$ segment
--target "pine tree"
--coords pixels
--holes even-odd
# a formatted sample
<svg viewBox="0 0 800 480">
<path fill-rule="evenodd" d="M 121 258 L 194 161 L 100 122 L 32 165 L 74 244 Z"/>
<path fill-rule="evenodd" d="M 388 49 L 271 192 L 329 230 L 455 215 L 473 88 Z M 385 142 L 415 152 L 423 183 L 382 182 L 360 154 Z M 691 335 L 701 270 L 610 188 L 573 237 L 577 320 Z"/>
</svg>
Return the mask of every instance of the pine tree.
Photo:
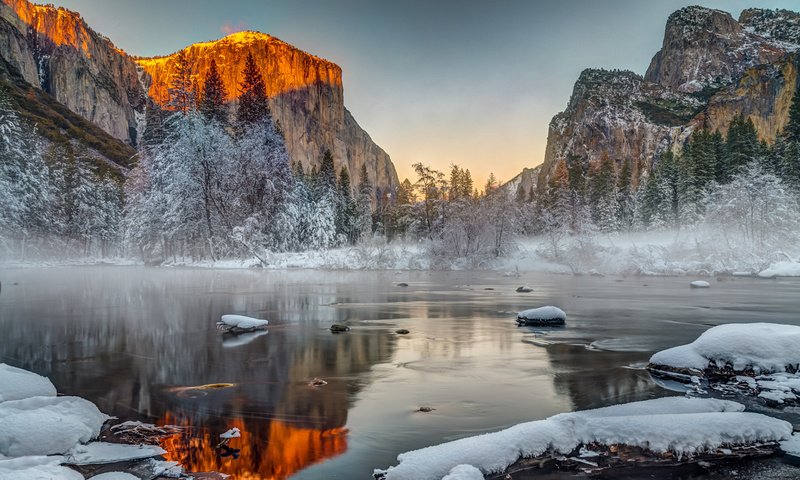
<svg viewBox="0 0 800 480">
<path fill-rule="evenodd" d="M 354 241 L 370 235 L 374 226 L 372 218 L 372 209 L 373 197 L 375 192 L 367 171 L 366 162 L 361 167 L 359 174 L 358 193 L 356 200 L 355 232 L 357 237 Z"/>
<path fill-rule="evenodd" d="M 256 123 L 272 117 L 271 116 L 265 83 L 262 75 L 257 66 L 254 58 L 252 54 L 248 53 L 243 73 L 244 77 L 241 87 L 237 117 L 238 125 L 246 125 Z"/>
<path fill-rule="evenodd" d="M 616 197 L 617 209 L 616 215 L 622 228 L 627 230 L 632 227 L 634 218 L 633 217 L 634 210 L 633 207 L 633 194 L 631 180 L 631 163 L 628 159 L 622 160 L 622 166 L 617 181 L 617 193 Z"/>
<path fill-rule="evenodd" d="M 199 111 L 209 120 L 215 120 L 222 124 L 226 124 L 228 118 L 225 100 L 226 95 L 223 83 L 217 67 L 216 61 L 212 58 L 204 83 L 202 94 L 202 98 L 199 104 Z"/>
<path fill-rule="evenodd" d="M 336 178 L 335 167 L 333 157 L 330 151 L 326 149 L 323 154 L 323 155 L 317 177 L 317 182 L 319 187 L 333 192 L 336 188 Z"/>
<path fill-rule="evenodd" d="M 721 183 L 726 183 L 731 177 L 735 175 L 747 164 L 758 157 L 760 153 L 760 144 L 755 126 L 750 118 L 745 119 L 743 115 L 739 113 L 732 121 L 729 127 L 726 144 L 727 158 L 727 175 L 723 176 Z"/>
<path fill-rule="evenodd" d="M 589 179 L 589 202 L 592 220 L 597 227 L 603 231 L 610 231 L 618 228 L 618 222 L 616 212 L 616 179 L 614 163 L 607 154 L 604 154 L 600 163 L 595 165 L 591 171 L 591 175 Z"/>
<path fill-rule="evenodd" d="M 337 189 L 335 220 L 335 226 L 337 234 L 351 244 L 355 243 L 356 237 L 354 233 L 356 210 L 355 200 L 353 199 L 352 190 L 349 173 L 346 166 L 342 166 L 340 170 Z"/>
<path fill-rule="evenodd" d="M 167 134 L 165 124 L 165 112 L 151 101 L 148 100 L 145 109 L 145 128 L 143 133 L 141 146 L 147 150 L 162 144 Z"/>
<path fill-rule="evenodd" d="M 168 105 L 173 110 L 181 113 L 185 115 L 195 107 L 195 90 L 191 75 L 191 69 L 186 51 L 182 50 L 177 55 L 171 82 L 170 87 L 168 90 L 170 99 Z"/>
<path fill-rule="evenodd" d="M 784 130 L 784 136 L 787 141 L 792 142 L 800 142 L 800 80 L 796 84 L 796 89 L 794 93 L 789 111 L 789 115 L 788 122 Z"/>
</svg>

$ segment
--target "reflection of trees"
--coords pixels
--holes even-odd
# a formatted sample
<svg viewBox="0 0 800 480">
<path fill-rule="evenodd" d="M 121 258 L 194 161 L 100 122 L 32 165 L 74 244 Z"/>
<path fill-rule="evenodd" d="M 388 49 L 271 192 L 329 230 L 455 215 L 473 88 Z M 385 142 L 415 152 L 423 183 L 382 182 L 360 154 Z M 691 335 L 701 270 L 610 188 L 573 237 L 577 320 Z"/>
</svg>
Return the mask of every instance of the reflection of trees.
<svg viewBox="0 0 800 480">
<path fill-rule="evenodd" d="M 54 270 L 52 276 L 29 274 L 12 293 L 2 292 L 0 323 L 4 338 L 0 345 L 0 360 L 50 376 L 60 392 L 79 394 L 97 403 L 101 410 L 127 419 L 147 415 L 154 421 L 169 421 L 194 427 L 172 446 L 176 457 L 193 442 L 207 448 L 216 444 L 216 435 L 237 424 L 246 434 L 238 441 L 243 453 L 236 470 L 256 472 L 265 478 L 282 478 L 308 464 L 347 449 L 343 430 L 353 396 L 364 384 L 363 376 L 374 363 L 390 360 L 395 338 L 382 328 L 333 336 L 326 328 L 335 321 L 361 320 L 360 311 L 329 305 L 339 299 L 341 290 L 349 288 L 345 281 L 316 284 L 270 272 L 236 272 L 94 268 Z M 269 333 L 236 348 L 224 348 L 214 322 L 224 313 L 240 313 L 271 319 Z M 217 382 L 235 383 L 231 388 L 177 392 L 170 387 L 199 385 Z M 212 449 L 198 454 L 198 468 L 208 464 L 208 458 L 216 458 Z M 314 377 L 326 378 L 328 385 L 317 389 L 306 384 Z M 287 454 L 292 458 L 290 467 L 285 466 Z"/>
<path fill-rule="evenodd" d="M 595 408 L 616 404 L 642 400 L 664 395 L 663 391 L 654 384 L 646 371 L 623 368 L 624 366 L 647 359 L 647 355 L 640 352 L 612 352 L 606 351 L 588 352 L 584 347 L 564 344 L 553 344 L 546 347 L 554 373 L 554 384 L 559 393 L 569 395 L 576 410 Z"/>
</svg>

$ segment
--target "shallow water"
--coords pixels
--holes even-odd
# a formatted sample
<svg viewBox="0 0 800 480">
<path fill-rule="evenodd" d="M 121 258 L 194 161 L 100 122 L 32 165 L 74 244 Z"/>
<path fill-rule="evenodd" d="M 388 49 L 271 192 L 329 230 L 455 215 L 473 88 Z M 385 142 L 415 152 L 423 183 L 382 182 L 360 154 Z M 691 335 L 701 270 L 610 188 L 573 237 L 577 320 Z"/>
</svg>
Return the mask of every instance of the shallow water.
<svg viewBox="0 0 800 480">
<path fill-rule="evenodd" d="M 0 360 L 50 377 L 61 393 L 85 396 L 106 412 L 122 418 L 186 425 L 187 433 L 164 443 L 172 458 L 194 471 L 219 470 L 238 480 L 265 479 L 370 478 L 373 468 L 394 464 L 398 453 L 568 411 L 676 394 L 657 386 L 642 368 L 653 351 L 689 342 L 710 326 L 728 322 L 770 321 L 800 325 L 800 281 L 738 278 L 712 282 L 712 289 L 689 289 L 689 278 L 591 277 L 532 275 L 508 278 L 492 272 L 354 272 L 155 269 L 132 267 L 72 267 L 64 268 L 0 270 Z M 559 306 L 569 314 L 566 328 L 516 327 L 515 311 L 550 304 Z M 269 331 L 235 337 L 221 334 L 214 324 L 226 312 L 270 319 Z M 241 450 L 238 460 L 216 455 L 217 435 L 236 425 L 243 434 L 230 445 Z M 352 332 L 333 335 L 327 328 L 334 322 L 350 324 Z M 515 293 L 516 286 L 533 286 L 533 293 Z M 307 385 L 315 377 L 328 383 L 317 388 Z M 415 411 L 423 405 L 435 409 L 428 413 Z M 409 335 L 394 334 L 397 328 L 409 329 Z M 792 414 L 780 415 L 799 424 Z"/>
</svg>

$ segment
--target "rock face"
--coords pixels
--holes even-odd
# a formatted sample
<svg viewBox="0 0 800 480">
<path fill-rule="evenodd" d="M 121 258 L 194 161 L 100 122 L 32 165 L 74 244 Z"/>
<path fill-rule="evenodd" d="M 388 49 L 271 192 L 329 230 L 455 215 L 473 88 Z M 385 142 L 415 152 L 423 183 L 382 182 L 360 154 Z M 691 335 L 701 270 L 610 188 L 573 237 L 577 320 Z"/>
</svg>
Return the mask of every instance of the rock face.
<svg viewBox="0 0 800 480">
<path fill-rule="evenodd" d="M 662 49 L 655 55 L 643 77 L 628 71 L 585 70 L 577 81 L 566 109 L 554 117 L 550 123 L 545 157 L 537 181 L 539 189 L 543 188 L 558 161 L 576 155 L 589 162 L 597 162 L 606 154 L 618 162 L 631 160 L 634 186 L 642 172 L 648 170 L 666 149 L 678 150 L 693 131 L 704 128 L 726 132 L 731 120 L 740 113 L 752 119 L 762 139 L 772 142 L 788 121 L 788 110 L 797 84 L 798 58 L 796 51 L 800 43 L 800 15 L 791 11 L 751 9 L 744 10 L 738 22 L 725 12 L 699 7 L 686 7 L 670 15 L 666 26 Z"/>
<path fill-rule="evenodd" d="M 285 134 L 288 150 L 293 161 L 300 161 L 307 167 L 318 165 L 326 148 L 332 152 L 336 166 L 347 165 L 353 183 L 357 182 L 361 167 L 365 164 L 371 181 L 380 188 L 393 188 L 398 184 L 395 169 L 389 157 L 356 122 L 344 105 L 341 67 L 337 65 L 304 52 L 276 38 L 257 32 L 238 32 L 217 41 L 194 44 L 184 50 L 189 60 L 192 78 L 202 86 L 212 59 L 216 61 L 229 101 L 236 102 L 248 53 L 252 54 L 265 80 L 273 117 L 278 121 Z M 166 105 L 169 99 L 169 86 L 176 64 L 176 54 L 164 57 L 136 59 L 151 98 L 160 105 Z"/>
<path fill-rule="evenodd" d="M 136 143 L 136 112 L 143 112 L 144 92 L 138 81 L 135 64 L 126 54 L 115 47 L 109 40 L 90 29 L 78 14 L 61 8 L 34 5 L 24 0 L 0 0 L 0 54 L 19 70 L 27 82 L 44 90 L 61 103 L 101 128 L 114 137 L 133 145 Z"/>
<path fill-rule="evenodd" d="M 106 38 L 90 29 L 78 14 L 62 8 L 35 5 L 25 0 L 0 0 L 0 57 L 31 86 L 44 92 L 117 139 L 135 147 L 148 96 L 161 105 L 167 102 L 170 79 L 175 63 L 174 56 L 136 60 L 117 48 Z M 271 36 L 253 32 L 241 32 L 214 42 L 198 43 L 187 48 L 195 79 L 201 85 L 212 58 L 217 61 L 230 101 L 237 97 L 246 55 L 252 52 L 265 78 L 273 114 L 283 129 L 292 161 L 300 161 L 307 166 L 318 165 L 325 148 L 332 151 L 337 168 L 346 164 L 355 184 L 362 165 L 366 165 L 370 180 L 385 193 L 398 185 L 396 172 L 389 157 L 356 122 L 344 106 L 341 68 L 335 64 L 303 52 Z"/>
</svg>

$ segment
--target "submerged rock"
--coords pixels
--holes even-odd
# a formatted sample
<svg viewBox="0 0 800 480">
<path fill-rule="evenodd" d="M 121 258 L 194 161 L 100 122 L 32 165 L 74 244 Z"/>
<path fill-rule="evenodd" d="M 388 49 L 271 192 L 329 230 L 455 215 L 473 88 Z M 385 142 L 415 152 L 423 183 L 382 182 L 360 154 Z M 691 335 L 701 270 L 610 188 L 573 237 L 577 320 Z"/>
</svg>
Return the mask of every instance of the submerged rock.
<svg viewBox="0 0 800 480">
<path fill-rule="evenodd" d="M 401 282 L 396 285 L 399 287 L 406 287 L 410 286 L 408 284 L 404 282 Z"/>
<path fill-rule="evenodd" d="M 518 286 L 515 291 L 518 293 L 529 293 L 533 291 L 533 289 L 527 286 Z"/>
</svg>

